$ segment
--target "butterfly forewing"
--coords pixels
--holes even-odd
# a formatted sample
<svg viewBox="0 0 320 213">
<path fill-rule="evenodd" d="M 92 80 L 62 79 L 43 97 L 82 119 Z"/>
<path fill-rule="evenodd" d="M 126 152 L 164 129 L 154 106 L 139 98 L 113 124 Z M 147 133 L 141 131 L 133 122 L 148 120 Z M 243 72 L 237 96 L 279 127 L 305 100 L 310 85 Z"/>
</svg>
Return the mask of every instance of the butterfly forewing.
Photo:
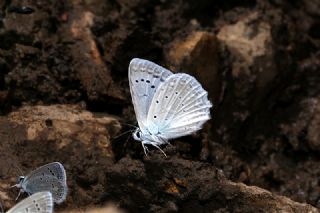
<svg viewBox="0 0 320 213">
<path fill-rule="evenodd" d="M 52 196 L 50 192 L 38 192 L 40 193 L 36 193 L 20 202 L 8 211 L 7 213 L 52 213 L 53 211 L 53 201 Z"/>
<path fill-rule="evenodd" d="M 46 191 L 51 191 L 54 202 L 59 204 L 65 200 L 67 193 L 67 185 L 53 176 L 49 175 L 42 175 L 40 176 L 36 176 L 23 182 L 22 187 L 26 192 L 32 194 L 37 192 Z"/>
<path fill-rule="evenodd" d="M 184 136 L 201 129 L 204 122 L 210 119 L 210 109 L 212 105 L 207 97 L 207 93 L 195 78 L 187 74 L 174 74 L 167 78 L 167 79 L 164 83 L 160 85 L 154 96 L 148 114 L 147 125 L 152 128 L 156 128 L 163 138 L 169 139 Z"/>
<path fill-rule="evenodd" d="M 64 168 L 62 164 L 58 162 L 54 162 L 47 164 L 40 167 L 33 171 L 28 175 L 26 176 L 25 181 L 28 181 L 28 179 L 33 179 L 34 177 L 48 175 L 56 177 L 58 180 L 63 182 L 66 183 L 66 173 Z"/>
<path fill-rule="evenodd" d="M 131 61 L 129 67 L 129 81 L 131 94 L 134 107 L 137 119 L 139 126 L 142 130 L 146 128 L 147 117 L 149 109 L 151 103 L 155 93 L 160 85 L 165 81 L 168 76 L 173 75 L 170 71 L 152 62 L 145 60 L 136 58 Z"/>
</svg>

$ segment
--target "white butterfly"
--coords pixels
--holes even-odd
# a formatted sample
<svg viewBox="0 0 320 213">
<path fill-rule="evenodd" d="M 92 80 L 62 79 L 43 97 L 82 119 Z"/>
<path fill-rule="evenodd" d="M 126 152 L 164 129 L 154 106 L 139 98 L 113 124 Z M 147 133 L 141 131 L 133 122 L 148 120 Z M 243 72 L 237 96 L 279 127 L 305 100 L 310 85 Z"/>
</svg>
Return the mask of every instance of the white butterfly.
<svg viewBox="0 0 320 213">
<path fill-rule="evenodd" d="M 17 184 L 13 186 L 21 189 L 17 198 L 18 198 L 21 192 L 26 192 L 30 195 L 37 192 L 46 191 L 50 191 L 52 194 L 55 203 L 60 203 L 64 201 L 66 197 L 67 193 L 67 189 L 66 176 L 65 170 L 62 164 L 58 162 L 54 162 L 42 166 L 33 171 L 26 176 L 20 176 Z"/>
<path fill-rule="evenodd" d="M 52 213 L 53 211 L 53 201 L 52 194 L 49 192 L 38 192 L 27 198 L 21 201 L 8 211 L 7 213 Z"/>
<path fill-rule="evenodd" d="M 129 67 L 129 81 L 131 94 L 137 120 L 139 126 L 133 134 L 134 139 L 142 142 L 143 149 L 146 155 L 148 148 L 144 145 L 149 144 L 157 148 L 165 154 L 161 149 L 159 145 L 168 144 L 168 140 L 190 134 L 200 129 L 205 122 L 210 119 L 210 109 L 212 105 L 207 97 L 207 93 L 202 87 L 200 83 L 193 77 L 187 74 L 181 73 L 174 74 L 168 70 L 152 62 L 142 59 L 135 58 L 131 60 Z"/>
</svg>

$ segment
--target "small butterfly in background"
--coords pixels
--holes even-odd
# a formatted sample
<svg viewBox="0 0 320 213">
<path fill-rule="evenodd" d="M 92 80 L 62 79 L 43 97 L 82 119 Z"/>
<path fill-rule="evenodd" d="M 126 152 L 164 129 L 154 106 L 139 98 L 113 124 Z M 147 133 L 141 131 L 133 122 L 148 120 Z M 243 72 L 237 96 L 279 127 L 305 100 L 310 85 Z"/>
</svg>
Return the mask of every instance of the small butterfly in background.
<svg viewBox="0 0 320 213">
<path fill-rule="evenodd" d="M 139 127 L 133 134 L 134 139 L 141 142 L 145 155 L 149 149 L 144 145 L 151 145 L 157 148 L 166 156 L 160 145 L 169 144 L 168 140 L 191 134 L 200 129 L 205 122 L 210 119 L 210 109 L 212 105 L 207 96 L 208 92 L 204 90 L 199 82 L 193 77 L 184 73 L 180 73 L 174 74 L 170 71 L 150 61 L 142 59 L 135 58 L 131 60 L 129 67 L 129 85 L 135 112 Z"/>
<path fill-rule="evenodd" d="M 18 180 L 18 184 L 11 187 L 16 187 L 20 188 L 20 191 L 16 199 L 17 199 L 22 192 L 26 192 L 30 195 L 36 193 L 36 192 L 47 191 L 51 192 L 53 197 L 54 202 L 58 204 L 62 203 L 66 198 L 67 193 L 68 189 L 66 181 L 66 173 L 64 168 L 62 164 L 58 162 L 53 162 L 40 167 L 30 173 L 26 176 L 20 176 Z"/>
<path fill-rule="evenodd" d="M 11 13 L 26 14 L 32 14 L 35 10 L 30 7 L 24 6 L 20 7 L 16 6 L 11 6 L 8 8 L 8 12 Z"/>
<path fill-rule="evenodd" d="M 49 192 L 38 192 L 25 199 L 21 201 L 9 210 L 7 213 L 52 213 L 53 211 L 53 201 L 52 194 Z"/>
</svg>

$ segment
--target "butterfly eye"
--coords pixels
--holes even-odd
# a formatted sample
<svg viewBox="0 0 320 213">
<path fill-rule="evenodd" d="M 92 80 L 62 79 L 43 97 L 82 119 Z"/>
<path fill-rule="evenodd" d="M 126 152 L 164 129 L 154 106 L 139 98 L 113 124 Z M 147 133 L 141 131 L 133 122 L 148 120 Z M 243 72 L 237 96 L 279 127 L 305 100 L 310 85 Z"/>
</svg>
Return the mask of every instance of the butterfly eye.
<svg viewBox="0 0 320 213">
<path fill-rule="evenodd" d="M 26 178 L 23 176 L 19 176 L 17 182 L 18 180 L 18 183 L 24 182 L 22 181 Z"/>
<path fill-rule="evenodd" d="M 137 132 L 137 137 L 140 138 L 141 137 L 141 133 L 139 132 Z"/>
</svg>

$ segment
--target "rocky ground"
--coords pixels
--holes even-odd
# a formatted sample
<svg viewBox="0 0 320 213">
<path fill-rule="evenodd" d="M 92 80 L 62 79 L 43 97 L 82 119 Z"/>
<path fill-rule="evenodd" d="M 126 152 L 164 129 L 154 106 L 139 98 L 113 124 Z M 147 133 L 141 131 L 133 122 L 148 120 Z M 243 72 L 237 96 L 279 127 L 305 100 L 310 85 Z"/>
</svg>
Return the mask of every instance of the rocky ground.
<svg viewBox="0 0 320 213">
<path fill-rule="evenodd" d="M 272 212 L 318 212 L 320 207 L 320 43 L 320 2 L 316 0 L 301 0 L 297 1 L 271 0 L 219 1 L 201 0 L 195 1 L 141 0 L 34 1 L 28 0 L 1 0 L 0 7 L 0 198 L 5 211 L 14 205 L 18 190 L 10 188 L 15 182 L 21 171 L 25 174 L 39 166 L 52 161 L 59 161 L 65 165 L 68 178 L 69 192 L 66 203 L 55 207 L 56 212 Z M 193 75 L 202 83 L 214 105 L 212 112 L 213 118 L 196 134 L 171 141 L 173 146 L 164 147 L 167 158 L 156 150 L 152 150 L 149 156 L 145 156 L 140 144 L 123 132 L 133 129 L 128 125 L 136 125 L 128 84 L 127 71 L 129 61 L 135 57 L 148 59 L 164 66 L 175 72 L 182 71 Z"/>
</svg>

